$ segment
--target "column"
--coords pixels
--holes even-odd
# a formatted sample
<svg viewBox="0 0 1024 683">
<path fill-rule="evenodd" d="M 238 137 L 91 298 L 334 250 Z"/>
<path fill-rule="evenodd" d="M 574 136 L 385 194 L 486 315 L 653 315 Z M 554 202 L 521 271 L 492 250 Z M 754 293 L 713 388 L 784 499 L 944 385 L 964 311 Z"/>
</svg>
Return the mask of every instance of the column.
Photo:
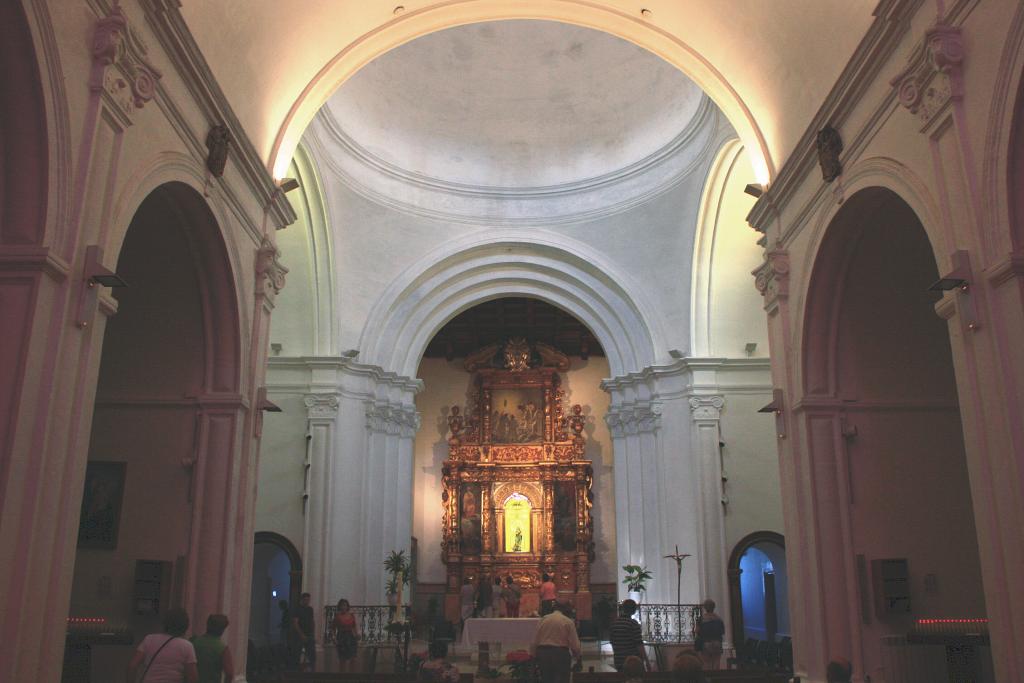
<svg viewBox="0 0 1024 683">
<path fill-rule="evenodd" d="M 305 519 L 303 545 L 305 556 L 304 563 L 303 590 L 315 596 L 316 605 L 330 603 L 331 597 L 327 589 L 327 581 L 330 574 L 331 539 L 334 517 L 331 513 L 331 484 L 334 474 L 333 466 L 340 396 L 333 392 L 307 394 L 303 400 L 307 410 L 308 440 L 305 465 Z"/>
<path fill-rule="evenodd" d="M 691 438 L 697 466 L 697 476 L 699 483 L 702 551 L 699 557 L 701 595 L 716 601 L 721 607 L 717 610 L 728 623 L 730 611 L 728 605 L 729 595 L 726 583 L 726 560 L 724 516 L 722 502 L 722 473 L 720 449 L 720 415 L 725 403 L 724 397 L 720 395 L 691 396 L 689 402 L 693 423 Z M 731 634 L 727 622 L 726 635 L 727 640 Z"/>
</svg>

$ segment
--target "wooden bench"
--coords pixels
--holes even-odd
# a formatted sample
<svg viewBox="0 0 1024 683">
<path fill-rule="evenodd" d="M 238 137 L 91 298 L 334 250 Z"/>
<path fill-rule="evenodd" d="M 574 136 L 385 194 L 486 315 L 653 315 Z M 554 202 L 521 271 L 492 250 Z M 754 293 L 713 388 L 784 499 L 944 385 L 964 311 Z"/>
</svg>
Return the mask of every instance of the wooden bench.
<svg viewBox="0 0 1024 683">
<path fill-rule="evenodd" d="M 280 683 L 402 683 L 416 682 L 417 678 L 415 673 L 322 673 L 300 672 L 284 672 L 276 680 Z M 461 673 L 460 678 L 460 683 L 473 683 L 475 676 L 471 673 Z"/>
<path fill-rule="evenodd" d="M 790 674 L 782 673 L 746 671 L 718 670 L 704 672 L 704 676 L 709 683 L 787 683 L 792 678 Z M 572 679 L 574 683 L 618 683 L 630 680 L 627 675 L 617 672 L 596 672 L 592 673 L 575 673 Z M 643 675 L 643 681 L 660 682 L 669 682 L 673 679 L 671 672 L 648 672 Z"/>
</svg>

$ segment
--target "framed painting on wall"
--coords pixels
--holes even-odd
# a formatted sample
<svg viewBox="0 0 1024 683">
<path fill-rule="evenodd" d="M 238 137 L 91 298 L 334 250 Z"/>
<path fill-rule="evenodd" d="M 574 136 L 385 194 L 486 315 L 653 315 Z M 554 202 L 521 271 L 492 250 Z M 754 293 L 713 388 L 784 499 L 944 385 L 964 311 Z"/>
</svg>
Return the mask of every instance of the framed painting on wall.
<svg viewBox="0 0 1024 683">
<path fill-rule="evenodd" d="M 78 535 L 78 548 L 115 549 L 118 541 L 119 521 L 125 484 L 126 462 L 89 461 L 87 464 Z"/>
</svg>

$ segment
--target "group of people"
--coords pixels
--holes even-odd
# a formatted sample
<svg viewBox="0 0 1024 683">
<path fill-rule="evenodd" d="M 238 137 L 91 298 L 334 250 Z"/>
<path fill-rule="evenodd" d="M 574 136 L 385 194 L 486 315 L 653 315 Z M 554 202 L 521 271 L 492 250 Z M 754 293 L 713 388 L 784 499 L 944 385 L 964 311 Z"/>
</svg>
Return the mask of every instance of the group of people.
<svg viewBox="0 0 1024 683">
<path fill-rule="evenodd" d="M 210 615 L 207 620 L 206 634 L 185 639 L 190 625 L 189 615 L 183 609 L 168 609 L 163 618 L 163 632 L 146 636 L 139 645 L 127 668 L 126 679 L 129 683 L 221 683 L 233 681 L 235 673 L 232 655 L 230 649 L 221 638 L 229 623 L 227 616 L 220 614 Z"/>
<path fill-rule="evenodd" d="M 502 581 L 501 577 L 494 577 L 493 584 L 483 575 L 475 587 L 471 579 L 466 578 L 460 591 L 460 601 L 461 619 L 464 626 L 466 619 L 474 617 L 494 618 L 498 617 L 519 618 L 522 592 L 510 574 Z M 551 611 L 555 602 L 557 591 L 552 577 L 545 573 L 542 578 L 542 584 L 540 589 L 541 609 L 541 616 Z"/>
</svg>

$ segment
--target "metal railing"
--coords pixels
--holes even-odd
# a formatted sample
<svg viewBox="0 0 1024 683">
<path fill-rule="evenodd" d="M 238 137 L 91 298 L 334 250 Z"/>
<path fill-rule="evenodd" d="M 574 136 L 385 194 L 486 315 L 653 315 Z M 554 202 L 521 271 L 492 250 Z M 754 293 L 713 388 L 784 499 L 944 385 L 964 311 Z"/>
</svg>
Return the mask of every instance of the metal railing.
<svg viewBox="0 0 1024 683">
<path fill-rule="evenodd" d="M 702 606 L 698 604 L 640 604 L 634 618 L 638 620 L 641 625 L 644 640 L 651 643 L 693 643 L 695 629 L 701 618 Z"/>
<path fill-rule="evenodd" d="M 351 606 L 351 611 L 356 619 L 360 635 L 360 645 L 400 644 L 403 639 L 401 634 L 387 631 L 387 627 L 393 618 L 395 607 L 387 605 L 365 605 L 361 606 Z M 331 626 L 337 611 L 336 605 L 328 605 L 324 607 L 323 640 L 324 645 L 334 644 L 335 640 L 334 632 Z M 410 614 L 410 607 L 405 606 L 407 620 Z"/>
</svg>

